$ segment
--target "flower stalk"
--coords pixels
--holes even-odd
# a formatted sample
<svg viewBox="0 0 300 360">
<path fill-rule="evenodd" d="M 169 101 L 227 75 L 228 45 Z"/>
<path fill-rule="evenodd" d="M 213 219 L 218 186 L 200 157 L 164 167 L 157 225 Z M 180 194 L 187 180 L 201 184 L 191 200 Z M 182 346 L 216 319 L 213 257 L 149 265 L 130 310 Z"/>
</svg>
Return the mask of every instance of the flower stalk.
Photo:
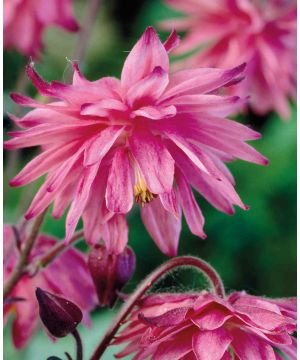
<svg viewBox="0 0 300 360">
<path fill-rule="evenodd" d="M 163 276 L 172 269 L 185 266 L 191 266 L 200 270 L 206 277 L 213 291 L 222 298 L 226 298 L 224 286 L 219 276 L 213 268 L 208 263 L 201 259 L 189 256 L 182 256 L 173 258 L 161 265 L 145 278 L 121 309 L 115 320 L 96 349 L 90 360 L 99 360 L 107 348 L 120 327 L 131 311 L 144 294 Z"/>
<path fill-rule="evenodd" d="M 77 329 L 75 329 L 72 333 L 73 336 L 76 342 L 76 346 L 77 350 L 76 355 L 76 360 L 83 360 L 83 350 L 82 341 L 79 333 Z"/>
<path fill-rule="evenodd" d="M 79 34 L 77 46 L 74 52 L 74 59 L 75 59 L 79 62 L 81 62 L 85 56 L 87 49 L 88 44 L 92 29 L 97 17 L 98 13 L 102 0 L 91 0 L 88 4 L 80 33 Z"/>
<path fill-rule="evenodd" d="M 68 245 L 67 245 L 62 241 L 55 245 L 54 245 L 52 249 L 51 249 L 42 256 L 39 258 L 34 266 L 37 270 L 40 268 L 45 267 L 53 261 L 58 256 L 64 251 L 71 247 L 73 245 L 78 241 L 83 238 L 84 234 L 82 230 L 80 230 L 74 234 Z"/>
<path fill-rule="evenodd" d="M 24 268 L 27 264 L 28 258 L 38 236 L 41 227 L 45 217 L 47 210 L 46 208 L 36 219 L 31 230 L 31 232 L 26 241 L 20 253 L 20 256 L 12 274 L 7 282 L 4 286 L 3 293 L 3 298 L 5 299 L 17 283 L 20 278 L 22 277 Z"/>
</svg>

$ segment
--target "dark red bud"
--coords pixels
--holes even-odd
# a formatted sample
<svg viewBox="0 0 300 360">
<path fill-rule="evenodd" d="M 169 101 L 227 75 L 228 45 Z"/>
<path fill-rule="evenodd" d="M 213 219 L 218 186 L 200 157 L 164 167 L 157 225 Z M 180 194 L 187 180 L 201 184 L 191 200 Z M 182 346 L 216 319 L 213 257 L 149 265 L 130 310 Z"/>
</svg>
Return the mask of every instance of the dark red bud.
<svg viewBox="0 0 300 360">
<path fill-rule="evenodd" d="M 107 306 L 112 307 L 117 299 L 118 293 L 130 279 L 135 269 L 135 256 L 133 250 L 127 246 L 123 253 L 117 255 L 109 253 L 104 245 L 97 245 L 89 252 L 88 263 L 89 268 L 97 293 L 100 306 Z"/>
<path fill-rule="evenodd" d="M 63 298 L 52 294 L 37 287 L 36 291 L 36 295 L 39 305 L 39 310 L 40 317 L 43 323 L 50 333 L 55 337 L 64 337 L 73 332 L 81 321 L 83 316 L 81 311 L 79 307 L 69 300 Z"/>
</svg>

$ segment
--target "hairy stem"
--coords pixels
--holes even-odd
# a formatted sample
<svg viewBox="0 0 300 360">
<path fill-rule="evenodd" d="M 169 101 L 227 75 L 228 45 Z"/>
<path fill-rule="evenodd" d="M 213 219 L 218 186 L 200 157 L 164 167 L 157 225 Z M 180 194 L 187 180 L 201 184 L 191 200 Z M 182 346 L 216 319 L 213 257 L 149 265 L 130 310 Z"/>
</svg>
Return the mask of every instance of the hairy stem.
<svg viewBox="0 0 300 360">
<path fill-rule="evenodd" d="M 160 266 L 145 278 L 121 309 L 115 320 L 96 349 L 90 360 L 99 360 L 122 324 L 136 304 L 137 302 L 153 285 L 157 281 L 165 274 L 172 269 L 183 266 L 192 266 L 201 270 L 206 277 L 215 293 L 219 296 L 223 298 L 225 297 L 225 293 L 224 286 L 219 276 L 213 268 L 206 262 L 199 258 L 187 256 L 184 256 L 171 259 Z"/>
<path fill-rule="evenodd" d="M 82 341 L 79 333 L 77 329 L 75 329 L 72 333 L 73 337 L 74 336 L 76 343 L 76 360 L 83 360 L 83 350 Z"/>
<path fill-rule="evenodd" d="M 25 242 L 23 247 L 22 247 L 18 261 L 10 277 L 4 286 L 3 293 L 3 297 L 6 298 L 22 276 L 24 268 L 26 267 L 28 258 L 37 238 L 40 229 L 44 219 L 47 209 L 45 209 L 36 219 L 32 227 L 31 232 Z"/>
</svg>

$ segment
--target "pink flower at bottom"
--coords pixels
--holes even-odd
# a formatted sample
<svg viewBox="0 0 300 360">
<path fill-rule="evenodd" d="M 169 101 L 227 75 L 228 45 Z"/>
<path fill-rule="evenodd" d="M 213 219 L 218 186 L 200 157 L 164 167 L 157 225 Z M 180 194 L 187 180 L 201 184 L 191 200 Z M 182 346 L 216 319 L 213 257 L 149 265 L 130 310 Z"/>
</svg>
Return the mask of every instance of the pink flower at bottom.
<svg viewBox="0 0 300 360">
<path fill-rule="evenodd" d="M 89 313 L 97 304 L 96 296 L 93 284 L 87 267 L 86 260 L 83 254 L 77 250 L 70 248 L 63 253 L 44 269 L 40 269 L 38 273 L 31 277 L 27 274 L 23 275 L 17 284 L 8 296 L 4 304 L 4 318 L 6 322 L 9 315 L 13 315 L 12 334 L 13 342 L 16 348 L 20 348 L 24 347 L 33 335 L 39 323 L 39 309 L 35 294 L 36 287 L 40 287 L 58 295 L 64 296 L 78 305 L 84 314 L 84 323 L 89 326 Z M 13 231 L 11 226 L 5 224 L 4 229 L 4 283 L 6 282 L 14 268 L 18 257 L 18 252 Z M 57 240 L 46 235 L 40 235 L 34 248 L 30 256 L 29 263 L 32 263 L 56 244 Z"/>
<path fill-rule="evenodd" d="M 27 219 L 35 217 L 53 202 L 53 217 L 60 218 L 69 206 L 66 222 L 66 243 L 71 239 L 81 215 L 83 219 L 85 235 L 88 242 L 94 244 L 102 237 L 111 252 L 121 253 L 126 245 L 128 231 L 125 216 L 132 208 L 135 202 L 140 204 L 142 219 L 149 233 L 162 252 L 170 257 L 176 255 L 181 227 L 181 216 L 183 212 L 192 233 L 202 238 L 206 237 L 203 230 L 204 218 L 192 191 L 192 186 L 217 209 L 228 214 L 234 214 L 234 205 L 247 209 L 235 190 L 233 177 L 224 163 L 238 159 L 260 164 L 267 164 L 267 159 L 245 142 L 258 139 L 260 134 L 246 126 L 225 118 L 246 102 L 237 96 L 222 96 L 222 89 L 240 81 L 246 64 L 227 70 L 207 68 L 190 69 L 169 73 L 169 52 L 180 42 L 174 31 L 163 44 L 153 28 L 148 28 L 128 55 L 124 64 L 120 80 L 113 77 L 106 77 L 92 82 L 85 79 L 75 63 L 73 84 L 66 84 L 55 81 L 48 83 L 39 77 L 31 64 L 26 71 L 41 95 L 54 99 L 50 103 L 45 104 L 19 94 L 12 94 L 13 100 L 21 105 L 35 108 L 21 119 L 12 117 L 23 130 L 10 133 L 13 138 L 4 143 L 7 149 L 40 146 L 42 151 L 9 183 L 13 186 L 23 186 L 46 174 L 45 181 L 37 193 L 25 215 Z"/>
<path fill-rule="evenodd" d="M 229 68 L 243 62 L 247 62 L 247 68 L 245 74 L 245 80 L 232 89 L 237 95 L 250 95 L 250 104 L 254 111 L 263 115 L 270 111 L 275 110 L 284 118 L 288 119 L 290 115 L 288 97 L 295 98 L 296 90 L 296 0 L 269 0 L 265 1 L 257 0 L 216 0 L 212 1 L 202 0 L 164 0 L 171 7 L 187 16 L 167 20 L 161 24 L 163 28 L 187 31 L 177 50 L 177 55 L 194 51 L 192 55 L 183 61 L 184 66 Z"/>
<path fill-rule="evenodd" d="M 71 32 L 78 31 L 79 27 L 74 17 L 71 4 L 72 0 L 4 0 L 4 48 L 15 48 L 20 52 L 28 56 L 37 56 L 42 47 L 42 36 L 45 29 L 50 26 L 58 26 Z"/>
<path fill-rule="evenodd" d="M 291 298 L 283 299 L 270 299 L 248 295 L 244 292 L 234 292 L 225 299 L 204 291 L 198 294 L 160 294 L 147 296 L 131 314 L 126 326 L 112 343 L 117 344 L 129 343 L 123 351 L 116 355 L 117 359 L 135 353 L 133 360 L 141 360 L 145 359 L 160 360 L 231 360 L 235 359 L 244 360 L 283 360 L 287 355 L 289 360 L 296 360 L 296 340 L 292 335 L 296 330 L 296 299 Z"/>
</svg>

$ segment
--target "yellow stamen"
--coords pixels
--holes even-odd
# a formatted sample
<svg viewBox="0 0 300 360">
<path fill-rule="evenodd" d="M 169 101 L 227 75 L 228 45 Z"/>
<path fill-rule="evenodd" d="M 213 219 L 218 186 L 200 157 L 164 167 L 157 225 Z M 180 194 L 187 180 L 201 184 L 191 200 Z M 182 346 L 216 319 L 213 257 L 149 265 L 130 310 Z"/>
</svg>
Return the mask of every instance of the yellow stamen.
<svg viewBox="0 0 300 360">
<path fill-rule="evenodd" d="M 138 169 L 135 169 L 135 176 L 134 195 L 136 203 L 141 203 L 142 207 L 144 207 L 146 203 L 150 203 L 153 199 L 155 196 L 148 189 L 145 181 L 143 177 Z"/>
</svg>

